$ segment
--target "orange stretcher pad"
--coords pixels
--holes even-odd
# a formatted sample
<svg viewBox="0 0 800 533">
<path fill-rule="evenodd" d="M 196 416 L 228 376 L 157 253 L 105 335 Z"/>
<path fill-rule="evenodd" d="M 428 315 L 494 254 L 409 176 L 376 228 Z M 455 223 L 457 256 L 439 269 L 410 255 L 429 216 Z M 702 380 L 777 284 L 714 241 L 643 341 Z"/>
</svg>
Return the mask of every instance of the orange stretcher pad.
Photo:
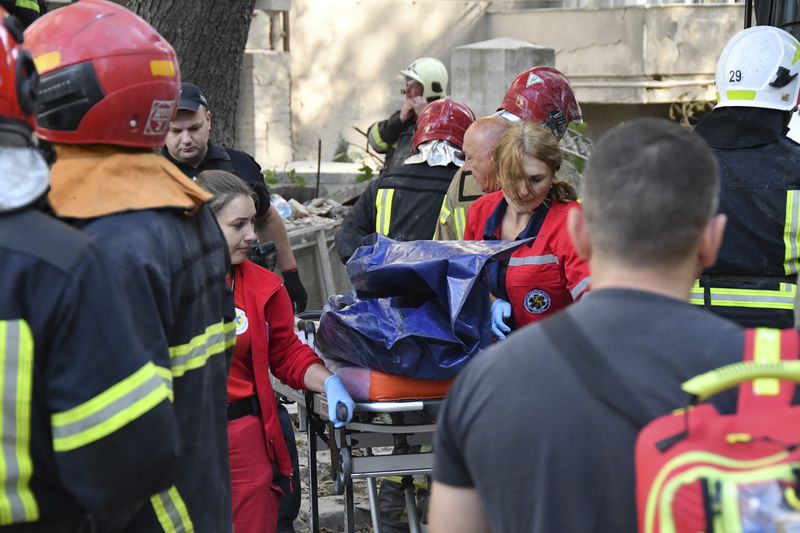
<svg viewBox="0 0 800 533">
<path fill-rule="evenodd" d="M 437 380 L 417 379 L 387 374 L 371 369 L 341 364 L 336 364 L 331 370 L 339 376 L 350 394 L 355 400 L 368 401 L 386 401 L 432 399 L 444 398 L 453 380 Z"/>
</svg>

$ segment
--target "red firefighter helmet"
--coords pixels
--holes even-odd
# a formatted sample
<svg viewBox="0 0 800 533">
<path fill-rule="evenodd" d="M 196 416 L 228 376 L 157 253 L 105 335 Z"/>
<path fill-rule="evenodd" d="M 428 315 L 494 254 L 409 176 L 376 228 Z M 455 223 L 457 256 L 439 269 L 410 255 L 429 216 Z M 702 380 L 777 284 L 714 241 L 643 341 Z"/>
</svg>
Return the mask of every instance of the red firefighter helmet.
<svg viewBox="0 0 800 533">
<path fill-rule="evenodd" d="M 100 0 L 82 0 L 49 13 L 35 21 L 26 32 L 28 47 L 34 57 L 41 79 L 35 110 L 37 135 L 48 141 L 67 144 L 106 144 L 157 149 L 162 146 L 178 102 L 180 87 L 180 73 L 174 50 L 150 25 L 127 9 L 111 2 Z"/>
<path fill-rule="evenodd" d="M 446 140 L 461 149 L 465 132 L 475 119 L 472 110 L 466 105 L 455 101 L 449 97 L 428 104 L 421 113 L 417 120 L 417 127 L 412 141 L 413 153 L 416 153 L 419 145 L 425 142 L 433 140 Z"/>
<path fill-rule="evenodd" d="M 32 129 L 34 125 L 33 114 L 34 101 L 38 78 L 32 57 L 29 52 L 22 47 L 23 33 L 20 23 L 0 7 L 0 17 L 3 21 L 0 25 L 0 45 L 3 57 L 0 63 L 0 117 L 23 123 Z"/>
<path fill-rule="evenodd" d="M 540 122 L 549 128 L 557 138 L 561 139 L 566 131 L 569 122 L 581 120 L 581 110 L 570 84 L 564 75 L 555 68 L 549 67 L 537 66 L 523 72 L 517 76 L 510 86 L 498 111 L 507 111 L 521 120 Z"/>
</svg>

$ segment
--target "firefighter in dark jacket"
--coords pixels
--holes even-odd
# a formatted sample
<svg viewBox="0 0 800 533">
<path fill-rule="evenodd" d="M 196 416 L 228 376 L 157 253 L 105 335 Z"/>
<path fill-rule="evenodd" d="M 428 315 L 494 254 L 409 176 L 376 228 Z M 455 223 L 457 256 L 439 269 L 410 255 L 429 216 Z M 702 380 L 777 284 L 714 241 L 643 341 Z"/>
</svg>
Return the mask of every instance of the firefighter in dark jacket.
<svg viewBox="0 0 800 533">
<path fill-rule="evenodd" d="M 747 327 L 787 328 L 794 325 L 793 311 L 800 254 L 800 145 L 786 137 L 786 127 L 797 104 L 800 87 L 800 43 L 787 32 L 770 26 L 756 26 L 740 32 L 728 42 L 718 62 L 716 74 L 718 105 L 697 125 L 696 130 L 710 145 L 719 161 L 721 178 L 720 210 L 728 219 L 724 240 L 715 266 L 703 272 L 692 291 L 692 302 Z"/>
<path fill-rule="evenodd" d="M 415 60 L 400 72 L 405 80 L 405 87 L 402 91 L 405 97 L 401 109 L 392 114 L 388 119 L 373 123 L 369 128 L 367 134 L 369 144 L 378 154 L 385 154 L 384 163 L 379 176 L 383 176 L 402 165 L 412 152 L 412 143 L 418 118 L 428 104 L 445 96 L 448 80 L 448 74 L 445 66 L 440 60 L 430 57 L 422 57 Z"/>
<path fill-rule="evenodd" d="M 45 0 L 0 0 L 0 5 L 19 20 L 25 28 L 31 24 L 36 19 L 46 13 L 47 9 Z"/>
<path fill-rule="evenodd" d="M 256 195 L 257 212 L 255 222 L 256 234 L 261 242 L 273 241 L 278 253 L 278 267 L 282 273 L 284 284 L 297 312 L 305 311 L 308 295 L 300 279 L 296 262 L 283 221 L 277 210 L 270 207 L 270 194 L 265 184 L 261 167 L 250 155 L 244 152 L 215 145 L 209 141 L 212 116 L 207 98 L 201 88 L 191 83 L 182 83 L 180 99 L 176 115 L 171 122 L 162 153 L 189 178 L 194 178 L 203 170 L 223 170 L 235 174 L 249 185 Z"/>
<path fill-rule="evenodd" d="M 448 98 L 429 104 L 419 117 L 413 141 L 413 155 L 399 168 L 373 181 L 348 214 L 335 237 L 335 246 L 342 262 L 346 263 L 366 235 L 377 233 L 401 241 L 432 239 L 436 223 L 445 193 L 455 173 L 463 163 L 461 151 L 465 131 L 475 119 L 469 107 Z"/>
<path fill-rule="evenodd" d="M 127 524 L 113 530 L 137 532 L 174 531 L 231 532 L 230 486 L 227 457 L 226 406 L 226 359 L 235 340 L 232 298 L 225 281 L 229 261 L 224 238 L 206 202 L 210 197 L 156 151 L 161 147 L 179 98 L 179 69 L 173 48 L 147 23 L 118 4 L 97 0 L 82 0 L 45 15 L 29 27 L 25 37 L 41 76 L 36 112 L 36 131 L 39 137 L 54 144 L 58 159 L 51 171 L 50 203 L 56 213 L 87 232 L 109 260 L 113 275 L 126 292 L 121 301 L 128 304 L 134 330 L 162 381 L 170 385 L 179 442 L 176 470 L 165 489 L 137 503 Z M 96 314 L 97 326 L 91 335 L 101 334 L 104 314 Z M 147 445 L 162 438 L 162 432 L 151 432 Z M 133 484 L 139 473 L 119 480 Z M 64 421 L 67 429 L 71 420 L 83 413 L 76 412 Z M 118 459 L 112 471 L 123 467 Z"/>
<path fill-rule="evenodd" d="M 0 290 L 4 296 L 0 301 L 0 385 L 2 391 L 0 455 L 3 466 L 0 471 L 0 530 L 36 532 L 69 532 L 93 530 L 89 513 L 102 513 L 112 519 L 125 514 L 128 506 L 170 486 L 177 453 L 177 435 L 171 402 L 172 386 L 150 359 L 147 347 L 136 337 L 124 298 L 98 248 L 85 235 L 38 210 L 48 190 L 48 167 L 33 143 L 33 110 L 37 77 L 31 56 L 18 44 L 22 41 L 21 25 L 0 8 L 0 78 L 4 82 L 0 88 Z"/>
</svg>

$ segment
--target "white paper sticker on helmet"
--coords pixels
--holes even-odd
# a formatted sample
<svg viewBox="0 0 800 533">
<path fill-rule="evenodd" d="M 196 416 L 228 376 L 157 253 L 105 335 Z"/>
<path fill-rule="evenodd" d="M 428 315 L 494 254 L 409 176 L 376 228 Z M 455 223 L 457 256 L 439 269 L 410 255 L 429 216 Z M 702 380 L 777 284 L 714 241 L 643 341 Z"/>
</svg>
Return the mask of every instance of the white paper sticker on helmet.
<svg viewBox="0 0 800 533">
<path fill-rule="evenodd" d="M 170 119 L 172 118 L 175 101 L 154 100 L 152 104 L 151 110 L 143 132 L 146 135 L 160 136 L 166 134 L 169 126 Z"/>
<path fill-rule="evenodd" d="M 542 83 L 543 83 L 543 80 L 538 76 L 535 73 L 531 72 L 528 77 L 526 85 L 526 87 L 529 87 L 535 84 Z"/>
</svg>

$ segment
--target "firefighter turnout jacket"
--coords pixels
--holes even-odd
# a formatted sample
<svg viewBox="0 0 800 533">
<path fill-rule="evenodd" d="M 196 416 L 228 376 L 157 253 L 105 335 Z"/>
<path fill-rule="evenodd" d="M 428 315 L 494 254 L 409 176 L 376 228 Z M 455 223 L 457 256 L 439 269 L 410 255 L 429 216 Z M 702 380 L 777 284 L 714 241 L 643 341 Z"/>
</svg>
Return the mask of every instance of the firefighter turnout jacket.
<svg viewBox="0 0 800 533">
<path fill-rule="evenodd" d="M 0 383 L 3 387 L 0 408 L 0 526 L 32 522 L 23 531 L 62 532 L 91 531 L 88 514 L 102 511 L 112 522 L 131 504 L 137 504 L 151 494 L 170 488 L 179 446 L 173 407 L 173 384 L 168 368 L 159 367 L 151 360 L 152 346 L 142 342 L 131 328 L 133 321 L 113 274 L 85 235 L 38 211 L 28 208 L 0 215 L 0 283 L 4 297 L 0 301 Z"/>
<path fill-rule="evenodd" d="M 405 160 L 411 155 L 413 138 L 416 130 L 416 114 L 404 122 L 400 118 L 400 111 L 398 110 L 385 120 L 373 123 L 369 128 L 367 134 L 369 144 L 378 154 L 385 154 L 384 163 L 379 176 L 384 176 L 403 165 Z"/>
<path fill-rule="evenodd" d="M 102 146 L 57 146 L 58 160 L 52 171 L 50 200 L 56 213 L 76 218 L 75 222 L 101 247 L 115 275 L 125 289 L 125 298 L 132 312 L 134 330 L 161 376 L 172 384 L 174 410 L 179 439 L 177 470 L 170 487 L 146 499 L 123 531 L 138 532 L 210 531 L 228 533 L 232 528 L 227 445 L 226 383 L 226 355 L 230 356 L 235 341 L 234 306 L 225 278 L 229 262 L 226 242 L 212 212 L 203 202 L 210 197 L 158 153 L 131 151 Z M 159 439 L 155 432 L 150 438 Z"/>
<path fill-rule="evenodd" d="M 713 267 L 705 271 L 692 289 L 691 302 L 732 320 L 745 327 L 789 328 L 794 326 L 794 302 L 797 290 L 797 275 L 800 264 L 800 145 L 783 135 L 788 114 L 782 111 L 735 107 L 715 110 L 699 123 L 696 130 L 711 146 L 719 162 L 721 179 L 720 212 L 727 216 L 727 226 L 717 261 Z"/>
<path fill-rule="evenodd" d="M 373 233 L 377 233 L 399 241 L 426 240 L 432 239 L 444 196 L 452 178 L 458 167 L 452 163 L 446 166 L 429 166 L 426 162 L 416 164 L 405 164 L 387 175 L 374 180 L 349 212 L 335 237 L 336 250 L 344 264 L 360 245 L 363 238 Z"/>
</svg>

